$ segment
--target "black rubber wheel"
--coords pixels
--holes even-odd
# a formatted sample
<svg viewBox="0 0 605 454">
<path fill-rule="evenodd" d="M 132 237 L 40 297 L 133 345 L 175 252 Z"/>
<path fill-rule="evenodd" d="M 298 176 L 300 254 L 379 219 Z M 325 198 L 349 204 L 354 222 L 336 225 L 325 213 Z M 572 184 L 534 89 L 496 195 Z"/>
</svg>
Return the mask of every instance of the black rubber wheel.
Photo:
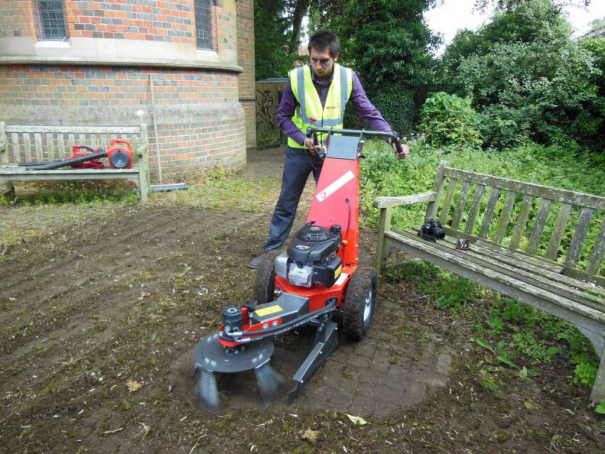
<svg viewBox="0 0 605 454">
<path fill-rule="evenodd" d="M 343 326 L 345 334 L 350 338 L 356 340 L 360 340 L 365 337 L 369 330 L 372 320 L 375 307 L 377 288 L 377 276 L 374 271 L 358 267 L 350 280 L 342 307 L 343 317 Z"/>
<path fill-rule="evenodd" d="M 262 262 L 257 271 L 255 289 L 255 298 L 258 302 L 258 304 L 264 304 L 273 301 L 275 298 L 274 292 L 275 288 L 275 276 L 274 266 L 275 258 L 283 252 L 280 251 L 269 251 Z"/>
</svg>

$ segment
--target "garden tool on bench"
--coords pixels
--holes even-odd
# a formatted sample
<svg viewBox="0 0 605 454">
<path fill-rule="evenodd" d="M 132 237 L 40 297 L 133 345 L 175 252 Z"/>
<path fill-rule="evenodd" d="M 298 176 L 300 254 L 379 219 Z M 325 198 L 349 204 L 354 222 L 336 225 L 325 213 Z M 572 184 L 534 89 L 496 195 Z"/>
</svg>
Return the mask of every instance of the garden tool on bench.
<svg viewBox="0 0 605 454">
<path fill-rule="evenodd" d="M 131 144 L 125 140 L 112 140 L 107 150 L 99 149 L 95 150 L 89 146 L 83 145 L 74 145 L 72 149 L 73 154 L 64 160 L 46 162 L 24 163 L 18 165 L 24 167 L 28 170 L 52 170 L 64 167 L 70 167 L 78 169 L 99 169 L 105 167 L 99 159 L 107 157 L 109 164 L 112 169 L 131 169 L 133 162 L 133 156 Z M 87 150 L 92 152 L 90 154 L 80 150 Z"/>
<path fill-rule="evenodd" d="M 217 332 L 201 340 L 194 349 L 193 376 L 199 376 L 199 395 L 204 406 L 212 411 L 219 411 L 220 399 L 217 374 L 232 374 L 254 370 L 259 392 L 264 399 L 278 395 L 282 382 L 270 365 L 270 360 L 274 351 L 273 338 L 303 325 L 311 325 L 317 329 L 312 350 L 293 377 L 294 387 L 288 395 L 291 402 L 302 390 L 314 373 L 338 346 L 337 334 L 338 326 L 331 320 L 335 312 L 341 312 L 345 334 L 352 339 L 360 340 L 368 333 L 374 311 L 377 287 L 376 273 L 359 265 L 359 161 L 365 138 L 373 136 L 392 139 L 400 152 L 402 147 L 395 133 L 329 129 L 309 127 L 306 136 L 310 138 L 316 133 L 328 134 L 326 153 L 321 173 L 305 226 L 296 233 L 285 253 L 269 252 L 257 272 L 255 301 L 242 307 L 230 306 L 222 311 L 222 326 Z"/>
</svg>

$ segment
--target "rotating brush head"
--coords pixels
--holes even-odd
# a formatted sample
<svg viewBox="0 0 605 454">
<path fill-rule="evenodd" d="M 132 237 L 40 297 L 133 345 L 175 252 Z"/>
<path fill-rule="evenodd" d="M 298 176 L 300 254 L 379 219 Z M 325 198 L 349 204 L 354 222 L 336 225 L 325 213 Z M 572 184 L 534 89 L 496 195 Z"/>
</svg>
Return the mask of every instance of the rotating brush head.
<svg viewBox="0 0 605 454">
<path fill-rule="evenodd" d="M 197 344 L 194 353 L 194 362 L 192 370 L 194 376 L 199 375 L 198 391 L 203 407 L 211 412 L 218 412 L 221 406 L 219 389 L 216 374 L 236 374 L 254 370 L 259 390 L 264 402 L 270 402 L 277 394 L 282 382 L 270 366 L 269 362 L 274 350 L 272 339 L 264 339 L 232 348 L 224 347 L 218 340 L 218 333 L 203 339 Z M 238 318 L 236 312 L 227 310 L 228 316 Z"/>
</svg>

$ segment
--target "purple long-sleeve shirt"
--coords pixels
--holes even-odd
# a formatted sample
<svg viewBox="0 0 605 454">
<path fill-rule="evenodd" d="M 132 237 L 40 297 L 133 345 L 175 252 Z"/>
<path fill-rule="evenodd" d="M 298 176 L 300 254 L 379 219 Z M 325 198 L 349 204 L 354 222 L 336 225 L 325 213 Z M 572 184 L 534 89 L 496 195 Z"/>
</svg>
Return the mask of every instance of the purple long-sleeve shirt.
<svg viewBox="0 0 605 454">
<path fill-rule="evenodd" d="M 384 119 L 381 114 L 369 100 L 355 72 L 353 72 L 353 85 L 350 100 L 360 117 L 367 122 L 372 129 L 376 131 L 385 131 L 390 132 L 393 130 Z M 288 79 L 284 91 L 277 113 L 277 121 L 280 128 L 283 133 L 303 146 L 306 138 L 305 134 L 299 130 L 292 120 L 295 113 L 296 108 L 299 104 L 294 95 L 291 88 L 290 80 Z M 334 70 L 328 79 L 324 80 L 317 77 L 311 67 L 312 79 L 324 107 L 328 92 L 333 78 Z"/>
</svg>

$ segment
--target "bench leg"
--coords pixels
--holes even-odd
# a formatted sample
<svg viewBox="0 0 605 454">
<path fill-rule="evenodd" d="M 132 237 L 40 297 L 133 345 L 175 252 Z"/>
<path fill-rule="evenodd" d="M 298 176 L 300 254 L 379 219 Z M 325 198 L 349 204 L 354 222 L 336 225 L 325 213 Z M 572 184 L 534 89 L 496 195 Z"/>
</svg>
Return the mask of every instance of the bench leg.
<svg viewBox="0 0 605 454">
<path fill-rule="evenodd" d="M 14 186 L 11 180 L 4 183 L 4 184 L 6 188 L 6 192 L 3 195 L 3 196 L 8 198 L 9 197 L 14 199 L 16 195 Z"/>
<path fill-rule="evenodd" d="M 592 342 L 595 351 L 601 359 L 590 397 L 592 401 L 598 403 L 605 398 L 605 337 L 603 334 L 578 326 L 578 330 L 588 338 Z"/>
<path fill-rule="evenodd" d="M 145 204 L 147 203 L 149 187 L 147 174 L 148 176 L 148 170 L 143 167 L 142 167 L 139 173 L 139 186 L 141 198 L 142 203 Z"/>
<path fill-rule="evenodd" d="M 593 386 L 590 398 L 594 402 L 599 403 L 600 401 L 605 399 L 605 359 L 601 355 L 601 360 Z"/>
<path fill-rule="evenodd" d="M 375 269 L 378 275 L 380 274 L 386 264 L 387 255 L 386 240 L 384 236 L 384 232 L 390 229 L 391 225 L 392 207 L 381 208 L 380 215 L 380 219 L 378 229 L 378 241 L 376 253 L 376 258 Z"/>
</svg>

